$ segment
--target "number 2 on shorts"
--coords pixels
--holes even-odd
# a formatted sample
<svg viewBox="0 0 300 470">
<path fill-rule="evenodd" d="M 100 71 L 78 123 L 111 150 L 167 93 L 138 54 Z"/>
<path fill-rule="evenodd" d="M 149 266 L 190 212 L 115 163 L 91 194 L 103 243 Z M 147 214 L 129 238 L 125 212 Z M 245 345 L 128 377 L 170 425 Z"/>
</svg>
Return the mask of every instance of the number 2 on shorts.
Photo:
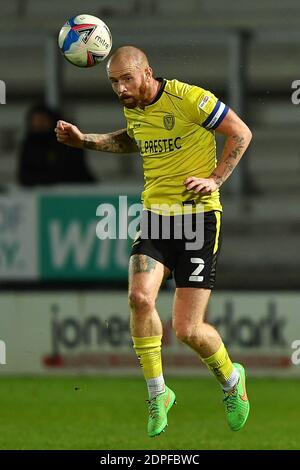
<svg viewBox="0 0 300 470">
<path fill-rule="evenodd" d="M 202 282 L 204 278 L 203 276 L 199 276 L 199 275 L 202 271 L 204 268 L 204 260 L 200 258 L 191 258 L 190 262 L 198 265 L 194 271 L 192 273 L 189 278 L 189 282 L 190 281 Z"/>
</svg>

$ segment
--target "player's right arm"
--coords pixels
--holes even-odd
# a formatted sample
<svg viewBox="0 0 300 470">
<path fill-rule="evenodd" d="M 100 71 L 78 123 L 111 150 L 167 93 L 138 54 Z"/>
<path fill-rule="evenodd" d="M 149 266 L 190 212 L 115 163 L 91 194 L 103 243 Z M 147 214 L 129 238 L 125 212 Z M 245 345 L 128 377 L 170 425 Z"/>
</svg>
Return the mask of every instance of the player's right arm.
<svg viewBox="0 0 300 470">
<path fill-rule="evenodd" d="M 119 153 L 133 153 L 138 152 L 138 148 L 134 140 L 129 137 L 125 128 L 111 133 L 103 134 L 83 134 L 76 126 L 61 120 L 57 122 L 55 130 L 58 142 L 59 142 L 72 147 L 83 148 L 106 152 Z"/>
</svg>

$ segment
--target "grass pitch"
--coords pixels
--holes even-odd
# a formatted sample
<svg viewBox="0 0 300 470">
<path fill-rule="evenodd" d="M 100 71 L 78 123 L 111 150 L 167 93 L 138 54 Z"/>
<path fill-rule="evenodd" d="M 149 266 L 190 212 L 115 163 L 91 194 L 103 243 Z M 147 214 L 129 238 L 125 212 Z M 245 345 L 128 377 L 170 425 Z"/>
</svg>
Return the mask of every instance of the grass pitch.
<svg viewBox="0 0 300 470">
<path fill-rule="evenodd" d="M 16 378 L 1 377 L 0 382 L 0 398 L 1 408 L 0 431 L 0 449 L 101 449 L 106 450 L 121 449 L 165 450 L 228 449 L 299 449 L 300 435 L 300 397 L 298 380 L 260 379 L 249 379 L 248 390 L 251 406 L 249 419 L 244 429 L 237 433 L 230 431 L 225 421 L 221 392 L 213 378 L 170 378 L 167 383 L 176 392 L 178 405 L 173 407 L 169 414 L 169 425 L 165 433 L 155 438 L 148 438 L 146 431 L 147 422 L 146 389 L 143 378 L 80 377 Z"/>
</svg>

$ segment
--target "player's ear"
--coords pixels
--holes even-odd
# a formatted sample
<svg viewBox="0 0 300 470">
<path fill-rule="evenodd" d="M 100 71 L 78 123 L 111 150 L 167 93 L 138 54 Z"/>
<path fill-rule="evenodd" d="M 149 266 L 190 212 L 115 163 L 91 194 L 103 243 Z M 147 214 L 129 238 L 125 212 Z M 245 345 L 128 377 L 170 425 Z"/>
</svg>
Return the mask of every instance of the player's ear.
<svg viewBox="0 0 300 470">
<path fill-rule="evenodd" d="M 145 71 L 146 73 L 146 77 L 148 81 L 152 78 L 153 74 L 153 71 L 151 67 L 149 66 L 148 66 Z"/>
</svg>

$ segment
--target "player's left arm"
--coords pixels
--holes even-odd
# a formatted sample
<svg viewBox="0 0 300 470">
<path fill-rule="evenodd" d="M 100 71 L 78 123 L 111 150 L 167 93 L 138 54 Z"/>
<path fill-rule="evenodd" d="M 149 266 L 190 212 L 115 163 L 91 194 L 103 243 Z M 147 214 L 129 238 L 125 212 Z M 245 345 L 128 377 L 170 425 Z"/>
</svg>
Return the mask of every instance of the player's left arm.
<svg viewBox="0 0 300 470">
<path fill-rule="evenodd" d="M 216 129 L 216 131 L 226 136 L 227 137 L 218 164 L 212 173 L 209 178 L 198 178 L 195 176 L 188 177 L 184 182 L 188 190 L 192 190 L 197 193 L 207 194 L 217 190 L 227 179 L 231 174 L 245 152 L 252 138 L 252 133 L 248 127 L 237 115 L 233 110 L 229 109 L 225 117 Z"/>
</svg>

